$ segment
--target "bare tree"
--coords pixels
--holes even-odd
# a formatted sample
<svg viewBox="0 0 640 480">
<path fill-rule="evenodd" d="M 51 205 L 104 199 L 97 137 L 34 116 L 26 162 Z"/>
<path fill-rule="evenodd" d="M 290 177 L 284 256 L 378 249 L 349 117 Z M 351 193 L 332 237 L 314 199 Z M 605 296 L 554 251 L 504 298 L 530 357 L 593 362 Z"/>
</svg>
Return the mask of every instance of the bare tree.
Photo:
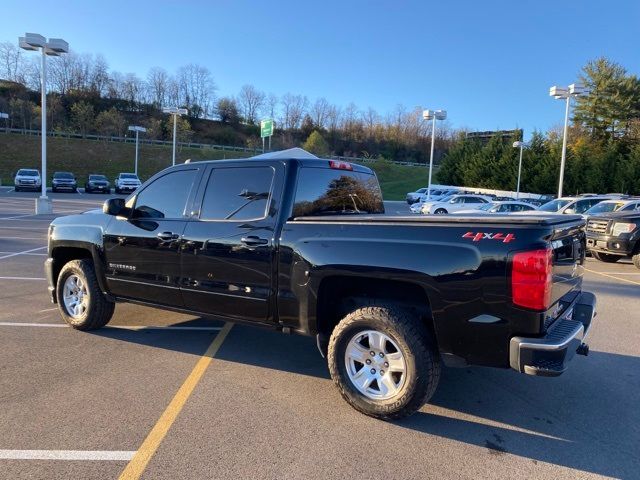
<svg viewBox="0 0 640 480">
<path fill-rule="evenodd" d="M 0 45 L 0 78 L 25 84 L 24 63 L 22 58 L 20 49 L 14 43 L 8 42 L 2 42 Z"/>
<path fill-rule="evenodd" d="M 122 83 L 122 96 L 120 97 L 129 102 L 131 110 L 137 109 L 137 104 L 143 103 L 144 87 L 142 80 L 134 73 L 129 73 L 124 76 Z"/>
<path fill-rule="evenodd" d="M 151 102 L 158 108 L 168 105 L 167 101 L 169 96 L 169 91 L 171 80 L 167 71 L 160 67 L 154 67 L 148 72 L 147 79 L 148 96 Z"/>
<path fill-rule="evenodd" d="M 310 110 L 310 115 L 312 119 L 315 126 L 319 128 L 325 128 L 327 121 L 330 105 L 328 101 L 323 97 L 319 97 L 314 103 Z"/>
<path fill-rule="evenodd" d="M 280 101 L 277 95 L 270 93 L 267 97 L 264 104 L 263 109 L 263 114 L 267 116 L 272 119 L 275 119 Z"/>
<path fill-rule="evenodd" d="M 241 114 L 249 124 L 255 124 L 257 119 L 258 113 L 265 103 L 265 93 L 257 89 L 251 85 L 244 85 L 241 89 L 238 96 L 238 101 Z"/>
<path fill-rule="evenodd" d="M 308 104 L 308 100 L 306 96 L 299 95 L 295 95 L 288 93 L 282 97 L 281 101 L 283 109 L 281 114 L 283 115 L 282 122 L 285 129 L 295 129 L 299 128 L 303 117 L 306 111 Z"/>
<path fill-rule="evenodd" d="M 376 110 L 370 107 L 364 112 L 363 112 L 361 117 L 367 134 L 370 138 L 374 136 L 376 127 L 380 124 L 380 117 Z"/>
<path fill-rule="evenodd" d="M 188 108 L 191 115 L 197 118 L 209 117 L 211 104 L 214 97 L 216 87 L 211 74 L 207 68 L 196 64 L 189 64 L 179 69 L 176 78 L 182 102 L 179 102 Z"/>
<path fill-rule="evenodd" d="M 340 107 L 334 105 L 330 105 L 328 109 L 327 118 L 327 126 L 328 130 L 332 131 L 336 131 L 340 126 L 341 122 L 342 112 Z"/>
</svg>

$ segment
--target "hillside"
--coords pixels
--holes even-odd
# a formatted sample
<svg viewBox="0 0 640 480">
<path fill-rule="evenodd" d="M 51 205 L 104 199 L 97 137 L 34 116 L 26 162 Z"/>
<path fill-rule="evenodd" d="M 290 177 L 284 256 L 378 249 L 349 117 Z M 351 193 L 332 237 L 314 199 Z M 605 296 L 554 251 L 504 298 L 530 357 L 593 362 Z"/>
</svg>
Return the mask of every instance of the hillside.
<svg viewBox="0 0 640 480">
<path fill-rule="evenodd" d="M 48 171 L 49 182 L 53 172 L 58 170 L 71 171 L 77 175 L 80 185 L 84 184 L 86 177 L 89 173 L 102 173 L 112 180 L 119 172 L 132 172 L 134 168 L 135 145 L 127 143 L 60 138 L 49 138 L 47 143 Z M 20 168 L 40 168 L 40 137 L 0 133 L 0 180 L 3 185 L 11 185 L 15 172 Z M 427 168 L 397 165 L 389 162 L 377 161 L 368 164 L 378 175 L 386 200 L 402 200 L 407 192 L 427 185 Z M 162 146 L 140 145 L 139 156 L 139 174 L 143 180 L 171 164 L 171 146 Z M 234 158 L 247 157 L 249 153 L 239 152 L 228 152 L 217 150 L 181 148 L 177 154 L 177 161 L 181 162 L 188 158 L 195 160 Z"/>
</svg>

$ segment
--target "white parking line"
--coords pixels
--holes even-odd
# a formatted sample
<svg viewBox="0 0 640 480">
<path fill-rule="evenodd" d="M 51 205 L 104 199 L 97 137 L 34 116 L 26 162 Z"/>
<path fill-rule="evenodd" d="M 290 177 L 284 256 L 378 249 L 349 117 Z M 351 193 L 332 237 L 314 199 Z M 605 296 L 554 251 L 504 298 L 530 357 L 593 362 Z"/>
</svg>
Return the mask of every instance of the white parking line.
<svg viewBox="0 0 640 480">
<path fill-rule="evenodd" d="M 24 251 L 8 254 L 9 255 L 0 256 L 0 260 L 16 256 L 33 252 L 47 248 L 46 246 L 42 246 L 44 247 L 39 247 Z M 1 278 L 8 278 L 6 277 L 0 277 Z"/>
<path fill-rule="evenodd" d="M 45 253 L 32 253 L 14 252 L 4 251 L 0 251 L 0 255 L 7 254 L 13 254 L 15 253 L 20 255 L 31 256 L 47 256 L 47 254 Z"/>
<path fill-rule="evenodd" d="M 0 280 L 17 280 L 22 281 L 20 280 L 29 281 L 45 281 L 46 279 L 47 278 L 31 277 L 22 277 L 4 276 L 0 276 Z"/>
<path fill-rule="evenodd" d="M 26 214 L 24 215 L 20 215 L 9 217 L 0 218 L 0 220 L 10 220 L 27 217 L 34 216 L 37 214 Z"/>
<path fill-rule="evenodd" d="M 40 237 L 26 237 L 6 236 L 2 236 L 1 235 L 0 240 L 6 239 L 17 240 L 41 240 L 45 239 L 46 235 L 44 235 Z"/>
<path fill-rule="evenodd" d="M 606 272 L 596 272 L 599 273 L 611 275 L 640 275 L 640 272 L 615 272 L 610 271 Z"/>
<path fill-rule="evenodd" d="M 220 331 L 223 327 L 205 327 L 171 326 L 136 325 L 133 326 L 118 325 L 112 325 L 104 327 L 106 329 L 132 330 L 136 331 L 141 330 L 159 330 L 182 331 Z M 0 327 L 4 326 L 9 327 L 29 327 L 52 328 L 68 328 L 69 326 L 63 323 L 44 323 L 22 322 L 0 322 Z"/>
<path fill-rule="evenodd" d="M 0 450 L 0 459 L 11 460 L 78 460 L 101 461 L 130 461 L 137 451 L 102 451 L 62 450 Z"/>
</svg>

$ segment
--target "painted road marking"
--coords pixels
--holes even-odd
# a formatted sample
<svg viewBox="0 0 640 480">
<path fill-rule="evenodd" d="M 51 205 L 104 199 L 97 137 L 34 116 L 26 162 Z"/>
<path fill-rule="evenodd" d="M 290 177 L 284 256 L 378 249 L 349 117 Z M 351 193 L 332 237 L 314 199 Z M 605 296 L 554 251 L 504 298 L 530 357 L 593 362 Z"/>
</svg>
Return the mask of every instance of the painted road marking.
<svg viewBox="0 0 640 480">
<path fill-rule="evenodd" d="M 110 461 L 130 461 L 134 456 L 136 451 L 92 451 L 70 450 L 0 450 L 0 459 L 11 460 L 77 460 Z"/>
<path fill-rule="evenodd" d="M 222 329 L 199 360 L 166 409 L 120 476 L 119 480 L 136 480 L 140 478 L 149 462 L 155 453 L 203 375 L 228 334 L 232 327 L 232 323 L 226 323 Z"/>
<path fill-rule="evenodd" d="M 0 251 L 0 255 L 7 254 L 11 254 L 16 253 L 20 255 L 33 256 L 47 256 L 47 254 L 45 253 L 28 253 L 16 252 Z"/>
<path fill-rule="evenodd" d="M 26 214 L 24 215 L 20 215 L 8 217 L 0 218 L 0 220 L 12 220 L 27 217 L 34 216 L 37 214 Z"/>
<path fill-rule="evenodd" d="M 42 235 L 41 237 L 24 237 L 6 236 L 2 236 L 1 235 L 0 240 L 6 239 L 17 240 L 41 240 L 43 239 Z M 46 237 L 46 234 L 43 236 Z"/>
<path fill-rule="evenodd" d="M 22 277 L 4 276 L 0 276 L 0 280 L 15 280 L 36 281 L 45 281 L 46 279 L 47 278 L 33 277 Z"/>
<path fill-rule="evenodd" d="M 220 331 L 225 327 L 220 327 L 204 326 L 200 327 L 196 326 L 191 327 L 187 326 L 180 326 L 134 325 L 130 326 L 124 325 L 109 325 L 102 328 L 107 329 L 134 330 L 134 331 L 147 330 L 160 330 L 183 331 Z M 69 325 L 62 323 L 43 323 L 21 322 L 0 322 L 0 327 L 4 326 L 9 327 L 29 327 L 52 328 L 69 328 Z M 53 310 L 57 310 L 57 307 L 52 309 L 43 310 L 39 313 Z"/>
<path fill-rule="evenodd" d="M 640 286 L 640 282 L 629 280 L 625 278 L 619 278 L 609 274 L 605 273 L 599 272 L 585 268 L 584 270 L 592 273 L 600 275 L 620 281 L 629 283 Z"/>
<path fill-rule="evenodd" d="M 0 256 L 0 260 L 24 254 L 26 254 L 47 248 L 48 247 L 44 246 L 42 247 L 34 248 L 32 249 L 20 252 L 8 254 L 9 255 Z"/>
</svg>

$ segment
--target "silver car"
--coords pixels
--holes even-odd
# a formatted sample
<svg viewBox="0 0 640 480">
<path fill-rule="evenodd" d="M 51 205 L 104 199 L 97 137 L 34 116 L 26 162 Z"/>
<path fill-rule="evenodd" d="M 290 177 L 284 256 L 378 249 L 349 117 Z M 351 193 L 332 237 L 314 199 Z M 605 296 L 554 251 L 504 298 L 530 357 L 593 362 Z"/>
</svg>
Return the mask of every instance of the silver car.
<svg viewBox="0 0 640 480">
<path fill-rule="evenodd" d="M 25 190 L 37 191 L 41 189 L 42 182 L 39 170 L 33 169 L 20 169 L 15 176 L 14 181 L 14 185 L 16 193 L 17 192 Z"/>
</svg>

